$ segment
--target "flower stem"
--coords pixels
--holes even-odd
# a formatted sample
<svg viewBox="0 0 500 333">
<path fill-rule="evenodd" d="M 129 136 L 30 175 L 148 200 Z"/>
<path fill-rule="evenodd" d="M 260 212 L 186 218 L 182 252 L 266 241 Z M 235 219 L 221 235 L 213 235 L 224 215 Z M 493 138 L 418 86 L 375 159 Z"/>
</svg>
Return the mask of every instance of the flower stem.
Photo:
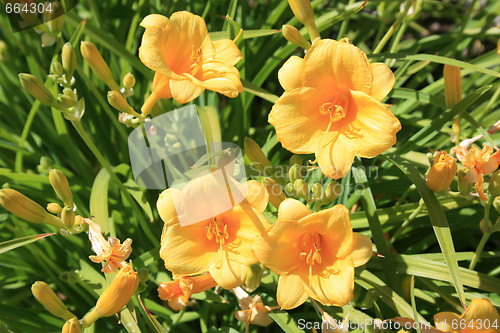
<svg viewBox="0 0 500 333">
<path fill-rule="evenodd" d="M 400 236 L 404 229 L 410 225 L 416 218 L 421 212 L 425 205 L 424 204 L 422 199 L 419 203 L 419 205 L 412 213 L 403 223 L 401 226 L 391 238 L 389 243 L 393 244 L 398 237 Z"/>
<path fill-rule="evenodd" d="M 491 233 L 487 232 L 488 233 L 484 233 L 482 237 L 474 254 L 470 264 L 469 267 L 470 270 L 474 270 L 475 267 L 483 249 L 488 240 L 491 235 Z"/>
<path fill-rule="evenodd" d="M 382 38 L 374 50 L 373 53 L 374 54 L 380 53 L 381 49 L 382 50 L 393 34 L 395 32 L 402 22 L 410 8 L 412 3 L 411 1 L 407 1 L 404 9 L 403 10 L 398 16 L 396 20 Z"/>
</svg>

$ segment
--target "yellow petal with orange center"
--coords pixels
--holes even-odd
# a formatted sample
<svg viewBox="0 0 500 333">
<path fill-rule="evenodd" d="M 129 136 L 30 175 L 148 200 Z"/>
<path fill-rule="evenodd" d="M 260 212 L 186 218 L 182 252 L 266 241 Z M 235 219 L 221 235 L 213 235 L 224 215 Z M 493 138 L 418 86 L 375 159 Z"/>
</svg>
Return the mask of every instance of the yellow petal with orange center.
<svg viewBox="0 0 500 333">
<path fill-rule="evenodd" d="M 206 88 L 202 87 L 195 83 L 190 79 L 186 79 L 184 80 L 169 80 L 170 90 L 173 98 L 177 101 L 182 104 L 187 103 L 193 100 L 199 96 Z"/>
<path fill-rule="evenodd" d="M 369 237 L 355 232 L 353 234 L 351 251 L 349 255 L 352 260 L 354 267 L 358 267 L 368 262 L 373 255 L 372 242 Z"/>
<path fill-rule="evenodd" d="M 306 291 L 305 285 L 301 278 L 297 275 L 284 275 L 279 278 L 277 290 L 277 301 L 281 308 L 286 310 L 295 308 L 299 306 L 305 302 L 309 296 Z"/>
<path fill-rule="evenodd" d="M 296 56 L 291 56 L 283 65 L 278 72 L 278 78 L 281 85 L 284 89 L 286 91 L 292 90 L 303 86 L 302 81 L 301 75 L 303 70 L 304 59 Z"/>
<path fill-rule="evenodd" d="M 371 67 L 373 76 L 373 80 L 370 95 L 374 98 L 380 101 L 384 99 L 389 93 L 393 89 L 395 82 L 395 76 L 391 70 L 386 64 L 382 63 L 370 63 Z"/>
<path fill-rule="evenodd" d="M 301 88 L 286 92 L 280 97 L 273 107 L 269 115 L 269 123 L 274 126 L 277 134 L 278 140 L 284 148 L 294 153 L 301 154 L 306 154 L 316 152 L 323 145 L 334 142 L 338 133 L 332 131 L 326 132 L 328 125 L 328 117 L 319 112 L 320 107 L 323 103 L 325 97 L 326 89 L 324 88 Z"/>
<path fill-rule="evenodd" d="M 383 104 L 372 97 L 362 92 L 355 91 L 351 91 L 353 106 L 356 110 L 356 115 L 355 119 L 348 127 L 345 134 L 350 138 L 353 147 L 357 156 L 371 158 L 377 156 L 391 147 L 396 143 L 396 133 L 401 129 L 401 125 L 399 121 L 389 109 Z"/>
<path fill-rule="evenodd" d="M 241 83 L 239 71 L 233 66 L 216 61 L 209 61 L 202 64 L 200 72 L 196 76 L 200 81 L 195 81 L 201 86 L 205 88 L 222 94 L 228 97 L 233 98 L 243 91 L 243 87 Z"/>
<path fill-rule="evenodd" d="M 313 87 L 327 87 L 332 91 L 346 92 L 350 90 L 354 90 L 364 92 L 370 95 L 373 77 L 371 68 L 365 53 L 354 45 L 329 39 L 324 39 L 315 42 L 307 52 L 304 61 L 304 65 L 303 80 L 304 86 Z"/>
<path fill-rule="evenodd" d="M 354 267 L 351 259 L 348 257 L 344 259 L 337 259 L 335 263 L 326 269 L 324 274 L 319 274 L 309 277 L 310 286 L 308 289 L 311 296 L 313 298 L 325 305 L 340 306 L 346 305 L 348 303 L 353 299 L 354 281 Z"/>
</svg>

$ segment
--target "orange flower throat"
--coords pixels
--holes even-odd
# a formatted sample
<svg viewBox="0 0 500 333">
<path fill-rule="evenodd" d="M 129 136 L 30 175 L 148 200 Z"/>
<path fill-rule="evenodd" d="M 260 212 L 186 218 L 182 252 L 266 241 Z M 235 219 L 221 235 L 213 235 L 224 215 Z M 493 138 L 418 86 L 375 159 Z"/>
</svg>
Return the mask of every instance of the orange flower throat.
<svg viewBox="0 0 500 333">
<path fill-rule="evenodd" d="M 208 240 L 214 239 L 217 244 L 220 244 L 220 246 L 223 246 L 229 237 L 228 226 L 223 221 L 221 217 L 213 217 L 211 221 L 207 225 L 205 228 L 206 232 L 206 236 Z"/>
<path fill-rule="evenodd" d="M 321 253 L 321 240 L 322 238 L 320 234 L 316 232 L 312 232 L 303 236 L 303 250 L 300 254 L 300 259 L 303 260 L 305 259 L 306 264 L 312 266 L 316 263 L 321 264 L 322 260 Z"/>
<path fill-rule="evenodd" d="M 347 111 L 349 102 L 347 93 L 343 93 L 336 96 L 330 101 L 323 104 L 319 107 L 319 112 L 323 115 L 329 115 L 330 119 L 330 122 L 336 122 L 344 118 L 345 118 Z"/>
</svg>

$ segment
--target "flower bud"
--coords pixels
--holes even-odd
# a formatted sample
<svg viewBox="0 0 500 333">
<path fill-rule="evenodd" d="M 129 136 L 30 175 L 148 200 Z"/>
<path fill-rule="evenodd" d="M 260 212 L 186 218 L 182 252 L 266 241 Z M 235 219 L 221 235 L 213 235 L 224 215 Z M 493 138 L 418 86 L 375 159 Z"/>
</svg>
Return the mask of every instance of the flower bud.
<svg viewBox="0 0 500 333">
<path fill-rule="evenodd" d="M 44 84 L 31 74 L 21 73 L 19 76 L 20 82 L 23 88 L 31 95 L 42 103 L 49 106 L 53 106 L 55 102 L 55 99 L 51 92 L 44 86 Z"/>
<path fill-rule="evenodd" d="M 62 207 L 57 203 L 49 203 L 47 206 L 47 210 L 51 213 L 56 215 L 61 213 L 62 211 Z"/>
<path fill-rule="evenodd" d="M 70 82 L 76 67 L 77 63 L 76 53 L 71 45 L 72 44 L 68 42 L 66 43 L 65 43 L 62 49 L 62 64 L 65 76 L 67 81 Z"/>
<path fill-rule="evenodd" d="M 301 179 L 305 176 L 302 166 L 298 165 L 299 164 L 295 164 L 290 168 L 288 173 L 290 182 L 294 182 L 296 181 L 294 180 Z"/>
<path fill-rule="evenodd" d="M 294 44 L 306 50 L 310 48 L 311 45 L 304 37 L 299 31 L 298 29 L 293 26 L 289 25 L 283 25 L 282 28 L 282 33 L 285 38 L 286 39 L 293 44 Z"/>
<path fill-rule="evenodd" d="M 63 173 L 63 172 L 57 169 L 52 169 L 49 173 L 49 180 L 52 186 L 60 200 L 64 203 L 66 207 L 73 209 L 74 205 L 72 192 L 67 179 Z"/>
<path fill-rule="evenodd" d="M 82 320 L 82 325 L 85 329 L 88 327 L 99 318 L 112 316 L 122 310 L 131 299 L 138 287 L 139 283 L 139 278 L 137 273 L 133 270 L 132 263 L 120 269 L 111 283 L 100 296 L 94 309 L 87 313 Z"/>
<path fill-rule="evenodd" d="M 285 193 L 287 196 L 291 196 L 296 195 L 295 188 L 294 189 L 294 184 L 292 183 L 288 183 L 287 185 L 286 183 L 285 189 Z"/>
<path fill-rule="evenodd" d="M 268 159 L 263 152 L 260 146 L 252 139 L 247 137 L 244 141 L 244 145 L 245 153 L 252 163 L 254 163 L 257 168 L 266 174 L 270 173 L 265 171 L 267 169 L 272 169 L 272 164 Z"/>
<path fill-rule="evenodd" d="M 245 288 L 248 292 L 252 292 L 257 289 L 260 285 L 261 279 L 263 274 L 263 270 L 260 264 L 255 264 L 248 267 L 248 271 L 245 280 L 245 284 L 246 288 Z"/>
<path fill-rule="evenodd" d="M 63 94 L 59 94 L 58 97 L 57 102 L 57 106 L 55 106 L 59 109 L 67 109 L 73 107 L 76 103 L 76 101 L 72 98 L 68 96 Z"/>
<path fill-rule="evenodd" d="M 73 227 L 75 220 L 75 214 L 72 208 L 66 207 L 64 207 L 61 213 L 61 218 L 65 226 L 69 229 Z"/>
<path fill-rule="evenodd" d="M 129 73 L 128 73 L 124 76 L 123 81 L 123 87 L 127 90 L 131 89 L 135 86 L 136 82 L 136 80 L 133 74 Z"/>
<path fill-rule="evenodd" d="M 294 187 L 295 191 L 299 197 L 304 198 L 304 199 L 308 200 L 309 188 L 307 182 L 306 182 L 302 179 L 296 179 L 294 182 Z"/>
<path fill-rule="evenodd" d="M 492 174 L 489 181 L 488 191 L 489 193 L 492 197 L 496 197 L 500 195 L 500 170 L 498 170 Z"/>
<path fill-rule="evenodd" d="M 7 44 L 2 40 L 0 40 L 0 62 L 3 62 L 5 60 L 5 56 L 7 48 Z"/>
<path fill-rule="evenodd" d="M 457 172 L 458 167 L 455 159 L 449 156 L 447 152 L 441 150 L 436 156 L 433 164 L 428 174 L 427 179 L 427 184 L 428 188 L 435 192 L 440 192 L 448 188 L 453 180 Z"/>
<path fill-rule="evenodd" d="M 68 320 L 67 320 L 62 329 L 62 333 L 81 333 L 81 326 L 77 318 L 75 317 Z"/>
<path fill-rule="evenodd" d="M 122 94 L 116 91 L 109 91 L 107 96 L 109 104 L 119 111 L 122 112 L 135 116 L 140 116 L 129 104 L 126 100 L 122 95 Z"/>
<path fill-rule="evenodd" d="M 322 195 L 323 189 L 322 184 L 318 183 L 316 183 L 311 186 L 312 198 L 312 200 L 316 200 L 314 201 L 320 200 Z"/>
<path fill-rule="evenodd" d="M 312 41 L 319 36 L 319 32 L 315 23 L 314 18 L 314 13 L 311 4 L 310 0 L 288 0 L 289 5 L 297 19 L 307 27 L 308 31 Z"/>
<path fill-rule="evenodd" d="M 31 289 L 34 296 L 45 308 L 48 311 L 53 315 L 62 319 L 65 320 L 76 317 L 76 316 L 67 309 L 65 305 L 62 301 L 46 283 L 42 281 L 37 281 L 32 285 Z"/>
<path fill-rule="evenodd" d="M 45 223 L 50 224 L 59 228 L 63 227 L 62 221 L 58 218 L 46 212 L 42 207 L 32 200 L 17 191 L 10 189 L 0 189 L 0 203 L 5 209 L 18 216 L 32 223 Z"/>
<path fill-rule="evenodd" d="M 92 70 L 95 75 L 107 85 L 110 89 L 118 91 L 120 90 L 120 88 L 114 79 L 112 75 L 111 71 L 109 67 L 105 61 L 102 56 L 93 43 L 84 41 L 81 44 L 81 53 L 86 62 L 88 63 Z"/>
<path fill-rule="evenodd" d="M 269 195 L 269 199 L 272 205 L 276 208 L 278 208 L 282 201 L 286 200 L 286 196 L 283 192 L 280 185 L 276 183 L 273 179 L 268 177 L 263 177 L 262 182 L 266 189 Z"/>
<path fill-rule="evenodd" d="M 499 196 L 495 197 L 495 198 L 493 202 L 493 206 L 496 210 L 496 211 L 500 213 L 500 196 Z"/>
<path fill-rule="evenodd" d="M 326 186 L 324 193 L 323 201 L 326 203 L 332 202 L 338 198 L 342 191 L 342 187 L 341 184 L 334 180 L 329 183 Z"/>
<path fill-rule="evenodd" d="M 302 158 L 298 155 L 295 154 L 291 156 L 289 163 L 290 166 L 294 166 L 292 165 L 297 164 L 300 166 L 301 166 L 303 162 Z"/>
<path fill-rule="evenodd" d="M 462 167 L 458 171 L 457 175 L 459 192 L 464 196 L 468 196 L 471 192 L 473 187 L 473 183 L 469 182 L 468 177 L 470 171 L 466 168 Z"/>
<path fill-rule="evenodd" d="M 50 68 L 50 73 L 58 77 L 61 77 L 64 73 L 62 64 L 59 61 L 55 60 L 51 63 Z"/>
<path fill-rule="evenodd" d="M 459 67 L 445 64 L 443 72 L 444 77 L 445 91 L 445 98 L 447 107 L 450 108 L 460 101 L 462 97 L 462 89 L 460 69 Z"/>
<path fill-rule="evenodd" d="M 479 225 L 480 228 L 483 233 L 489 233 L 491 232 L 490 229 L 492 227 L 492 223 L 490 219 L 485 217 L 480 220 Z"/>
</svg>

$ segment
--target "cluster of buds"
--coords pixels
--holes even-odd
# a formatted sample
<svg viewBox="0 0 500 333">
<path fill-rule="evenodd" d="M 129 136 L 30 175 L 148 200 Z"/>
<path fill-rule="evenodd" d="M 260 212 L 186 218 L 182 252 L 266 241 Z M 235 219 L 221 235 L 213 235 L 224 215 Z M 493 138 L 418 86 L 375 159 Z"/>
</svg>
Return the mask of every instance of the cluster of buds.
<svg viewBox="0 0 500 333">
<path fill-rule="evenodd" d="M 77 65 L 77 59 L 75 51 L 69 42 L 63 45 L 61 56 L 62 63 L 55 59 L 51 64 L 50 69 L 50 74 L 48 78 L 55 82 L 62 88 L 62 92 L 58 93 L 57 97 L 38 79 L 34 76 L 30 74 L 24 73 L 19 74 L 19 78 L 22 86 L 25 90 L 42 104 L 52 107 L 61 111 L 66 119 L 72 121 L 79 121 L 84 114 L 85 108 L 84 99 L 78 99 L 77 89 L 71 89 L 75 82 L 73 75 Z"/>
</svg>

